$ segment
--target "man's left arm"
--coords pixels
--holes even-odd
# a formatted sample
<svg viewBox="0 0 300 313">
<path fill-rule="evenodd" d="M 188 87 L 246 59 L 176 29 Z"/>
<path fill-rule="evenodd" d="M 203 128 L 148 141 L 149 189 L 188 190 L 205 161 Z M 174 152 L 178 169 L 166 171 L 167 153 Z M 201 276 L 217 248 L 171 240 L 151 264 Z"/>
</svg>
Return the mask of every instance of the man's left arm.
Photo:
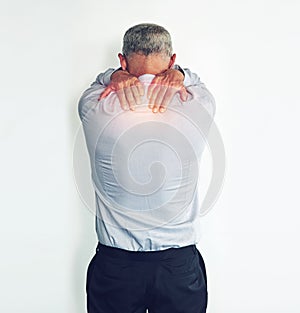
<svg viewBox="0 0 300 313">
<path fill-rule="evenodd" d="M 152 81 L 150 86 L 148 90 L 148 95 L 150 106 L 153 112 L 164 112 L 176 93 L 179 93 L 182 101 L 186 101 L 188 97 L 188 93 L 186 88 L 192 86 L 199 86 L 201 82 L 199 76 L 187 69 L 182 69 L 179 65 L 175 65 L 170 69 L 160 74 L 156 75 Z"/>
</svg>

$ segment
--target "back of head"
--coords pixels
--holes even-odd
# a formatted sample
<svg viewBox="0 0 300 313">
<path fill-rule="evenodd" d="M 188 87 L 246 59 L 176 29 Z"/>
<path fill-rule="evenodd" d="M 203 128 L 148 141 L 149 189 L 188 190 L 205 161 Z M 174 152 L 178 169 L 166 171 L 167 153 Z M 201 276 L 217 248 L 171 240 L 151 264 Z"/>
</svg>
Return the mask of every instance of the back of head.
<svg viewBox="0 0 300 313">
<path fill-rule="evenodd" d="M 170 58 L 172 54 L 172 46 L 171 37 L 169 33 L 166 29 L 161 26 L 154 24 L 144 23 L 134 26 L 127 30 L 123 38 L 123 47 L 122 51 L 125 56 L 129 56 L 131 53 L 135 53 L 142 54 L 147 56 L 151 54 L 164 54 Z"/>
</svg>

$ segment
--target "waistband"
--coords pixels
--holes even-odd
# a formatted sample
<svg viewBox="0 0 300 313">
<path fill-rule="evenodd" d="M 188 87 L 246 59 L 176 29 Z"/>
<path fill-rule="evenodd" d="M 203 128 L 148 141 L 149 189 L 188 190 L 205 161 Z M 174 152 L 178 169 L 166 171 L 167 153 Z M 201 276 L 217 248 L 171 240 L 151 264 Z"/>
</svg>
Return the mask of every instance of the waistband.
<svg viewBox="0 0 300 313">
<path fill-rule="evenodd" d="M 183 259 L 187 257 L 197 253 L 196 245 L 191 245 L 183 247 L 175 248 L 169 248 L 164 250 L 152 251 L 131 251 L 115 247 L 108 246 L 101 244 L 99 241 L 96 249 L 96 253 L 100 253 L 106 256 L 123 259 L 134 260 L 143 260 L 147 261 L 152 260 L 161 260 L 170 258 Z"/>
</svg>

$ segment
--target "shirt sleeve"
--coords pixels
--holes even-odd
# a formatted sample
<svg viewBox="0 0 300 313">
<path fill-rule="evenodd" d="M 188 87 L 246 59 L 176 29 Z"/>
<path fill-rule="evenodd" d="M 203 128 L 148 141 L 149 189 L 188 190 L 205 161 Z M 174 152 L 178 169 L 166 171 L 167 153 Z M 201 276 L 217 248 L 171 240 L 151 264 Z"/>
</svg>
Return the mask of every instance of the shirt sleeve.
<svg viewBox="0 0 300 313">
<path fill-rule="evenodd" d="M 178 70 L 182 72 L 183 72 L 184 76 L 184 81 L 183 83 L 185 87 L 194 86 L 200 85 L 201 83 L 199 76 L 195 73 L 191 72 L 188 68 L 182 68 L 178 65 L 176 63 L 173 67 L 173 68 Z"/>
<path fill-rule="evenodd" d="M 200 77 L 195 73 L 191 72 L 188 68 L 184 68 L 183 70 L 185 74 L 185 78 L 183 83 L 185 87 L 201 85 L 203 83 L 200 81 Z"/>
<path fill-rule="evenodd" d="M 101 73 L 97 76 L 96 81 L 91 85 L 95 84 L 99 84 L 106 87 L 110 84 L 111 79 L 110 79 L 112 74 L 119 69 L 110 68 L 105 71 L 106 72 Z"/>
</svg>

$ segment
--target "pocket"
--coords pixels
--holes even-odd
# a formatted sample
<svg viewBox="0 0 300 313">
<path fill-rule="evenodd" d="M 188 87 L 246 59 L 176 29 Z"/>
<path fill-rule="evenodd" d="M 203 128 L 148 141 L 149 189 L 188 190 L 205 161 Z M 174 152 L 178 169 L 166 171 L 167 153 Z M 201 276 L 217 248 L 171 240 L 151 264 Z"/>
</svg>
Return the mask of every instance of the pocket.
<svg viewBox="0 0 300 313">
<path fill-rule="evenodd" d="M 176 278 L 181 277 L 185 277 L 198 274 L 197 273 L 197 267 L 198 269 L 197 262 L 197 258 L 195 254 L 192 255 L 186 258 L 176 259 L 171 259 L 165 260 L 161 263 L 163 267 L 167 273 L 167 275 L 172 275 L 170 276 Z"/>
<path fill-rule="evenodd" d="M 123 280 L 127 281 L 135 278 L 143 262 L 136 262 L 120 258 L 118 260 L 117 258 L 108 256 L 105 256 L 102 258 L 102 262 L 101 266 L 103 270 L 102 275 L 106 278 L 110 279 Z"/>
</svg>

